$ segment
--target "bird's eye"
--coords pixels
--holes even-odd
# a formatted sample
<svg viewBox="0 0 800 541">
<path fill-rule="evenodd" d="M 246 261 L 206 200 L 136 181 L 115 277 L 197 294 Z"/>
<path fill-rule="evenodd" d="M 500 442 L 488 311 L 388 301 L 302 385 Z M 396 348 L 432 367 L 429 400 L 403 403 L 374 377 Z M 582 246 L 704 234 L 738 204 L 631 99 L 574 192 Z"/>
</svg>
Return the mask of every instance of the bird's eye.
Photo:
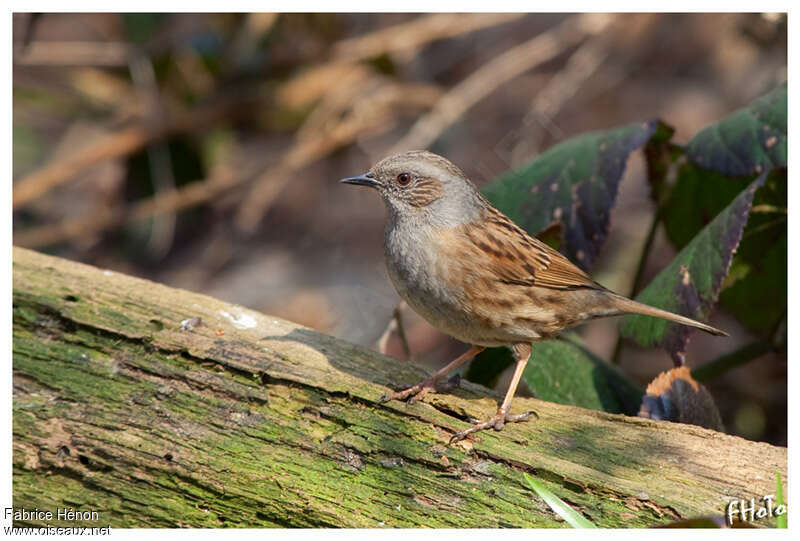
<svg viewBox="0 0 800 541">
<path fill-rule="evenodd" d="M 402 173 L 397 176 L 397 182 L 401 185 L 406 185 L 410 182 L 411 178 L 410 174 L 408 173 Z"/>
</svg>

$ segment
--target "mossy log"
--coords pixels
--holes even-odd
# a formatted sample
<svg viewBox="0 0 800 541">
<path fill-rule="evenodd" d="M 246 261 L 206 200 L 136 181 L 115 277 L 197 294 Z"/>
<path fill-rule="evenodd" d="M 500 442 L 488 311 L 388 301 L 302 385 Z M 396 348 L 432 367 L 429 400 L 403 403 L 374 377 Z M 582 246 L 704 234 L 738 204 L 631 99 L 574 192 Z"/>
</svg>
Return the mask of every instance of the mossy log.
<svg viewBox="0 0 800 541">
<path fill-rule="evenodd" d="M 13 503 L 16 508 L 97 510 L 100 522 L 80 523 L 87 526 L 144 527 L 562 527 L 567 526 L 530 489 L 522 473 L 529 472 L 599 527 L 643 527 L 701 515 L 722 515 L 729 500 L 774 494 L 776 472 L 787 475 L 787 450 L 692 426 L 607 414 L 530 399 L 515 399 L 514 411 L 536 410 L 539 420 L 507 426 L 502 432 L 487 431 L 449 447 L 450 434 L 467 426 L 466 419 L 493 415 L 498 395 L 468 382 L 450 393 L 431 395 L 422 404 L 377 403 L 391 382 L 416 382 L 425 370 L 298 325 L 202 295 L 16 248 L 13 253 Z M 45 520 L 18 520 L 17 525 L 43 525 Z M 50 525 L 72 525 L 67 521 L 49 520 Z"/>
</svg>

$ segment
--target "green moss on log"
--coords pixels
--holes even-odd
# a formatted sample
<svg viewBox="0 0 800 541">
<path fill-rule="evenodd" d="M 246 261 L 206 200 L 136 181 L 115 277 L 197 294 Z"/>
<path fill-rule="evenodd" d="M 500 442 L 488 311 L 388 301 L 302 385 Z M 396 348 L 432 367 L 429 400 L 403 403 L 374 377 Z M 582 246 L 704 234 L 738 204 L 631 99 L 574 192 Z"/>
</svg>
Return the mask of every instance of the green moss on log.
<svg viewBox="0 0 800 541">
<path fill-rule="evenodd" d="M 786 450 L 694 427 L 605 414 L 528 399 L 515 400 L 515 410 L 537 410 L 539 421 L 510 425 L 499 433 L 486 432 L 455 446 L 445 446 L 452 432 L 465 427 L 465 418 L 493 414 L 496 396 L 474 384 L 411 406 L 376 403 L 390 382 L 415 382 L 424 371 L 317 332 L 211 298 L 15 248 L 13 296 L 13 494 L 15 507 L 50 509 L 69 507 L 100 512 L 99 526 L 130 527 L 566 527 L 528 487 L 521 473 L 534 474 L 552 491 L 601 527 L 643 527 L 692 516 L 722 513 L 729 499 L 771 494 L 776 470 L 786 475 Z M 181 330 L 181 321 L 196 316 L 203 321 L 192 330 Z"/>
</svg>

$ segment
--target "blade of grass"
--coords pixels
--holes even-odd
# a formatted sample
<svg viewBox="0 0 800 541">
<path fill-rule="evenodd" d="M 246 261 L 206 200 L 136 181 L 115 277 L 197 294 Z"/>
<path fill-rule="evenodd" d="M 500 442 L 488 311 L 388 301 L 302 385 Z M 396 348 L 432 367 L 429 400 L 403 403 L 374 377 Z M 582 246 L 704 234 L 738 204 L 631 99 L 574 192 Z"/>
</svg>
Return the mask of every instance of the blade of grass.
<svg viewBox="0 0 800 541">
<path fill-rule="evenodd" d="M 776 506 L 784 505 L 783 498 L 781 477 L 779 472 L 776 472 L 777 479 L 776 496 Z M 788 522 L 787 513 L 784 512 L 783 514 L 777 516 L 776 521 L 776 527 L 780 529 L 788 529 Z"/>
<path fill-rule="evenodd" d="M 574 528 L 596 528 L 596 526 L 560 499 L 547 489 L 543 485 L 526 473 L 525 477 L 532 489 L 547 503 L 550 508 L 570 525 Z"/>
</svg>

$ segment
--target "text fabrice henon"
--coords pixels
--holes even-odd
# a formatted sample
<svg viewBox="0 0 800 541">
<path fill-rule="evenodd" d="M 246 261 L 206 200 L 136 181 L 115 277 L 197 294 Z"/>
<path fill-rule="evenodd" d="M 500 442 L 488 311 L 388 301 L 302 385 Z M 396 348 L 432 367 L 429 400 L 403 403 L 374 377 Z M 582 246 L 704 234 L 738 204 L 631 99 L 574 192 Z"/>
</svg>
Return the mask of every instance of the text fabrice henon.
<svg viewBox="0 0 800 541">
<path fill-rule="evenodd" d="M 90 510 L 77 510 L 73 508 L 57 508 L 55 511 L 36 508 L 31 509 L 6 507 L 4 510 L 4 520 L 10 519 L 16 521 L 50 521 L 54 520 L 65 521 L 92 521 L 96 522 L 100 519 L 98 511 Z"/>
</svg>

